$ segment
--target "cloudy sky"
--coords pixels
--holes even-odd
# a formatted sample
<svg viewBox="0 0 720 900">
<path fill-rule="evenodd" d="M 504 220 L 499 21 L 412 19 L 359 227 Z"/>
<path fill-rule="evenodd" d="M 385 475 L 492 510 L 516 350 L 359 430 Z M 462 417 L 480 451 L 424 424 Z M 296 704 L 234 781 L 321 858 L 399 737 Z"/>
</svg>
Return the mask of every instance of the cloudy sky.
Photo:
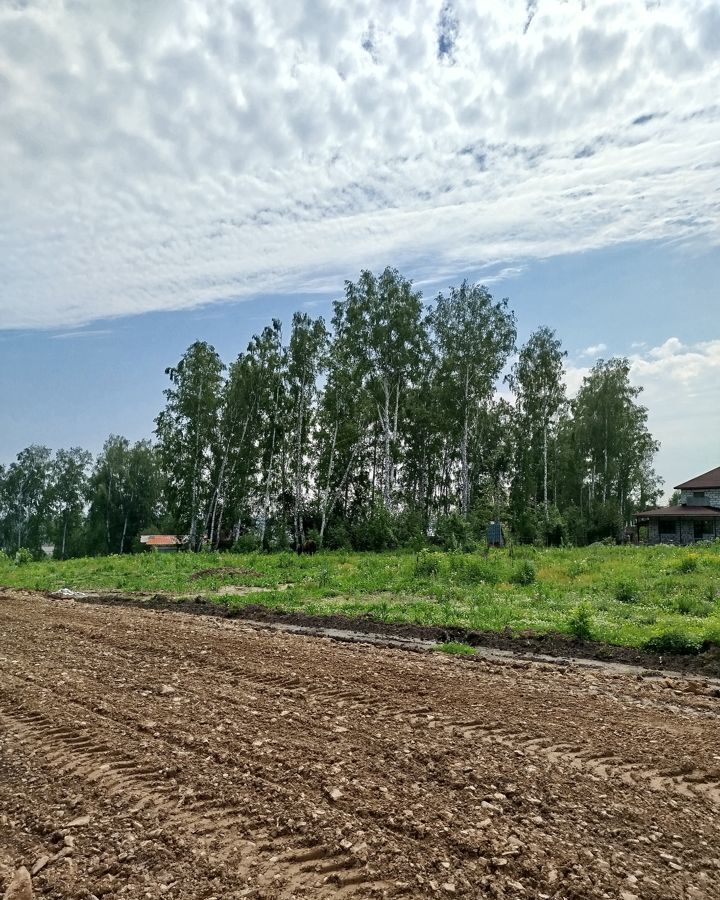
<svg viewBox="0 0 720 900">
<path fill-rule="evenodd" d="M 322 314 L 360 268 L 395 265 L 422 286 L 427 296 L 465 277 L 485 282 L 512 302 L 523 337 L 540 324 L 555 326 L 569 353 L 569 384 L 576 385 L 597 356 L 629 355 L 662 447 L 657 466 L 670 485 L 720 463 L 720 4 L 715 0 L 504 0 L 305 0 L 0 0 L 0 459 L 6 460 L 31 441 L 98 448 L 109 431 L 146 437 L 162 400 L 163 372 L 195 337 L 209 339 L 230 359 L 269 317 L 304 307 Z"/>
</svg>

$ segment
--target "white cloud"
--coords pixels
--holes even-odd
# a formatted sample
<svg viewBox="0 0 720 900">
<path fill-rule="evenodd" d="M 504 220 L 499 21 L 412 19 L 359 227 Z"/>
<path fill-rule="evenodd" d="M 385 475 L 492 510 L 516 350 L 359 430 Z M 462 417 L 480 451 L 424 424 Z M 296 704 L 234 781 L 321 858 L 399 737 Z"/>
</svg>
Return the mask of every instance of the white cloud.
<svg viewBox="0 0 720 900">
<path fill-rule="evenodd" d="M 0 328 L 75 326 L 105 316 L 177 308 L 265 292 L 336 290 L 362 266 L 397 264 L 431 280 L 444 272 L 522 266 L 522 260 L 642 239 L 719 242 L 718 178 L 720 21 L 715 0 L 676 0 L 648 7 L 644 0 L 606 0 L 592 4 L 546 0 L 478 5 L 474 0 L 359 0 L 353 5 L 317 0 L 288 5 L 280 0 L 126 0 L 25 0 L 0 7 Z"/>
<path fill-rule="evenodd" d="M 100 336 L 105 336 L 113 333 L 111 329 L 84 329 L 86 330 L 74 331 L 65 331 L 50 335 L 50 339 L 73 339 Z"/>
<path fill-rule="evenodd" d="M 594 357 L 600 356 L 603 352 L 607 350 L 607 345 L 604 343 L 599 343 L 596 345 L 592 345 L 579 352 L 581 356 Z"/>
</svg>

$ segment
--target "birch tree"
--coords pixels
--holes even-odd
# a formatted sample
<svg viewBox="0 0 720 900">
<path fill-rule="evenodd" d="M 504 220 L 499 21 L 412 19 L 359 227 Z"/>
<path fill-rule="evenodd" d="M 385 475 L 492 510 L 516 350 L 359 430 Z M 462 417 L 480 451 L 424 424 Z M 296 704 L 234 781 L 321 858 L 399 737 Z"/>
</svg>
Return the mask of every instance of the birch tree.
<svg viewBox="0 0 720 900">
<path fill-rule="evenodd" d="M 566 402 L 563 361 L 567 354 L 563 351 L 554 331 L 547 327 L 542 327 L 533 333 L 522 348 L 507 380 L 516 397 L 516 456 L 517 468 L 515 479 L 516 504 L 527 504 L 541 497 L 546 527 L 549 520 L 549 448 L 558 417 Z"/>
<path fill-rule="evenodd" d="M 482 409 L 491 403 L 495 384 L 509 355 L 513 350 L 516 336 L 515 317 L 508 307 L 507 298 L 496 302 L 486 287 L 464 282 L 458 288 L 451 287 L 448 293 L 438 295 L 431 320 L 439 356 L 442 402 L 446 410 L 446 424 L 459 464 L 458 480 L 459 484 L 460 512 L 467 519 L 471 500 L 471 482 L 469 466 L 471 434 L 477 433 L 478 418 Z"/>
<path fill-rule="evenodd" d="M 89 487 L 89 469 L 93 456 L 87 451 L 77 447 L 66 450 L 57 450 L 51 465 L 51 479 L 50 502 L 52 510 L 52 534 L 55 544 L 55 556 L 60 559 L 65 559 L 68 554 L 69 541 L 74 539 L 74 552 L 82 548 L 78 539 L 83 523 L 85 505 L 88 499 Z"/>
<path fill-rule="evenodd" d="M 291 419 L 288 430 L 291 449 L 291 468 L 293 485 L 293 522 L 295 546 L 300 548 L 305 542 L 303 515 L 304 501 L 309 485 L 310 477 L 308 462 L 308 450 L 311 442 L 319 375 L 324 366 L 328 335 L 322 317 L 314 320 L 305 313 L 294 313 L 287 357 L 287 381 L 288 403 Z"/>
<path fill-rule="evenodd" d="M 166 406 L 156 419 L 156 432 L 160 456 L 167 481 L 166 488 L 171 511 L 180 530 L 187 534 L 191 549 L 198 550 L 204 537 L 207 511 L 212 495 L 211 473 L 213 460 L 217 458 L 217 446 L 219 438 L 219 415 L 224 366 L 214 348 L 206 343 L 199 341 L 191 345 L 176 366 L 165 369 L 172 385 L 164 391 Z"/>
<path fill-rule="evenodd" d="M 426 332 L 423 323 L 421 294 L 396 269 L 386 268 L 380 276 L 364 270 L 357 282 L 346 282 L 345 300 L 335 302 L 334 328 L 340 339 L 336 344 L 355 380 L 370 399 L 382 438 L 381 495 L 384 508 L 389 511 L 393 508 L 396 466 L 400 461 L 401 430 L 404 424 L 405 408 L 409 388 L 417 379 Z"/>
</svg>

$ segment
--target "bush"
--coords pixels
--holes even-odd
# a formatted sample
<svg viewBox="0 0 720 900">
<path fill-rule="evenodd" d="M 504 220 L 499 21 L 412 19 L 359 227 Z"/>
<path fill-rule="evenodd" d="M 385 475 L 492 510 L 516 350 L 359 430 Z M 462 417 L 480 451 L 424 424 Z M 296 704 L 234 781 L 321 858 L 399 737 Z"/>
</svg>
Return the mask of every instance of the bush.
<svg viewBox="0 0 720 900">
<path fill-rule="evenodd" d="M 237 553 L 249 553 L 257 551 L 259 548 L 259 537 L 253 532 L 247 532 L 239 536 L 232 546 L 232 552 Z"/>
<path fill-rule="evenodd" d="M 705 617 L 710 615 L 713 610 L 713 604 L 686 596 L 679 596 L 677 603 L 677 611 L 682 615 L 688 615 L 698 617 Z"/>
<path fill-rule="evenodd" d="M 34 561 L 34 557 L 31 551 L 26 548 L 20 548 L 16 553 L 14 559 L 15 566 L 23 566 L 33 562 Z"/>
<path fill-rule="evenodd" d="M 470 523 L 456 512 L 440 519 L 437 523 L 434 536 L 434 542 L 447 550 L 462 550 L 470 552 L 476 547 Z"/>
<path fill-rule="evenodd" d="M 701 643 L 698 639 L 683 632 L 677 629 L 666 629 L 655 636 L 647 640 L 642 647 L 647 650 L 663 654 L 697 654 L 700 649 Z"/>
<path fill-rule="evenodd" d="M 487 559 L 470 557 L 465 559 L 458 573 L 460 578 L 465 582 L 474 584 L 483 583 L 494 585 L 498 583 L 500 579 L 496 566 Z"/>
<path fill-rule="evenodd" d="M 699 556 L 695 553 L 689 553 L 677 562 L 675 568 L 678 573 L 687 574 L 694 572 L 698 569 L 699 561 Z"/>
<path fill-rule="evenodd" d="M 537 571 L 534 561 L 527 559 L 523 559 L 516 568 L 511 576 L 510 581 L 515 584 L 526 586 L 532 584 L 536 579 Z"/>
<path fill-rule="evenodd" d="M 432 578 L 438 576 L 440 569 L 440 557 L 438 553 L 433 553 L 426 549 L 423 549 L 417 554 L 415 564 L 415 577 L 420 578 Z"/>
<path fill-rule="evenodd" d="M 593 610 L 589 603 L 582 602 L 572 610 L 568 623 L 568 628 L 571 634 L 581 640 L 590 640 L 592 635 Z"/>
<path fill-rule="evenodd" d="M 324 533 L 323 548 L 330 550 L 348 550 L 352 548 L 352 543 L 350 533 L 344 522 L 340 521 L 333 521 L 327 525 Z"/>
<path fill-rule="evenodd" d="M 635 603 L 639 598 L 639 591 L 637 586 L 633 581 L 622 579 L 615 584 L 614 591 L 614 597 L 618 602 L 627 603 Z"/>
</svg>

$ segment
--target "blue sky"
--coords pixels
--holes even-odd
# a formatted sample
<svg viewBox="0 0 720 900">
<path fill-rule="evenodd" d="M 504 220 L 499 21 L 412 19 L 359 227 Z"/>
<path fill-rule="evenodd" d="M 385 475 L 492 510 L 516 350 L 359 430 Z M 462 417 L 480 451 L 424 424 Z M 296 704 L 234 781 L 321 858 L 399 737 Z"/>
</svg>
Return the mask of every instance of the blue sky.
<svg viewBox="0 0 720 900">
<path fill-rule="evenodd" d="M 427 298 L 465 277 L 486 283 L 516 309 L 521 340 L 541 323 L 555 327 L 569 353 L 567 381 L 572 392 L 597 356 L 628 355 L 662 447 L 656 466 L 669 485 L 720 463 L 720 109 L 720 7 L 715 0 L 595 0 L 519 0 L 483 5 L 472 0 L 306 1 L 289 6 L 281 0 L 127 0 L 18 0 L 0 6 L 0 373 L 0 462 L 32 442 L 98 449 L 109 432 L 149 437 L 165 384 L 163 372 L 196 337 L 209 340 L 228 362 L 273 315 L 287 322 L 298 307 L 326 316 L 345 279 L 391 263 L 421 286 Z"/>
</svg>

